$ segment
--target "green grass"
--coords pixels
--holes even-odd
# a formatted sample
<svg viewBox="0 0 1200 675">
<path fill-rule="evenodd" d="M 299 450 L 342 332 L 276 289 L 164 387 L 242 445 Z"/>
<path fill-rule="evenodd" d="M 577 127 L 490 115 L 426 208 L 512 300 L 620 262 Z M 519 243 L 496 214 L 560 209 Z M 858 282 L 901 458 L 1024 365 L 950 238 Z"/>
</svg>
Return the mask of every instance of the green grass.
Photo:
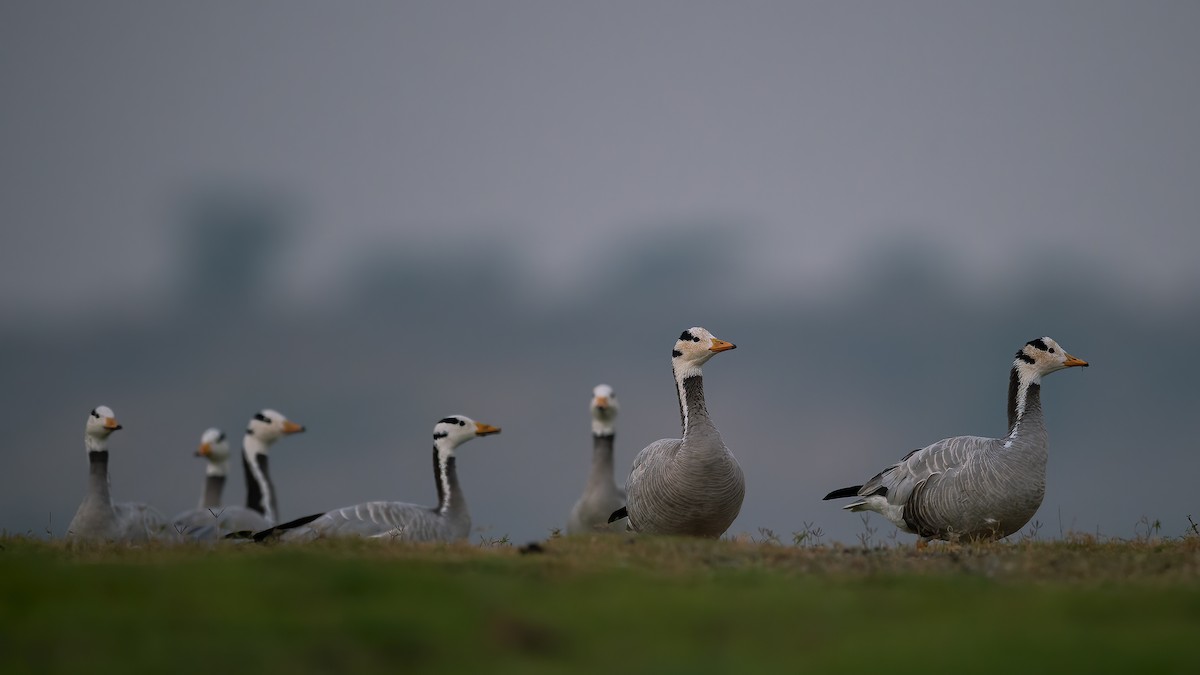
<svg viewBox="0 0 1200 675">
<path fill-rule="evenodd" d="M 1088 672 L 1200 672 L 1200 536 L 1174 541 L 1025 543 L 874 549 L 835 547 L 798 548 L 759 543 L 610 538 L 551 540 L 541 554 L 521 555 L 511 546 L 410 546 L 384 542 L 318 542 L 313 545 L 149 548 L 77 546 L 19 538 L 0 539 L 0 660 L 5 673 L 36 672 L 431 672 L 653 672 L 657 673 L 938 671 L 1011 672 L 1060 668 Z"/>
</svg>

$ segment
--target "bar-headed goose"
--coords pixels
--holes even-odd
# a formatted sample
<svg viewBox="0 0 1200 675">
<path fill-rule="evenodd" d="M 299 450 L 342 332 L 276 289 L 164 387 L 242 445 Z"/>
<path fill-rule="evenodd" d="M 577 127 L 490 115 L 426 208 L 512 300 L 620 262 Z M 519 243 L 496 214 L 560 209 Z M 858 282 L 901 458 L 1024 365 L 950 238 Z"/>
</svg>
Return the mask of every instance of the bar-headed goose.
<svg viewBox="0 0 1200 675">
<path fill-rule="evenodd" d="M 243 440 L 243 463 L 247 492 L 246 509 L 257 514 L 270 526 L 278 521 L 277 494 L 269 472 L 268 452 L 272 445 L 282 437 L 304 432 L 306 428 L 290 420 L 280 412 L 265 408 L 250 419 Z M 229 516 L 237 523 L 231 521 L 228 526 L 232 531 L 255 530 L 262 529 L 256 525 L 248 528 L 241 525 L 263 522 L 239 509 L 233 509 Z"/>
<path fill-rule="evenodd" d="M 114 431 L 122 429 L 111 409 L 105 406 L 98 406 L 90 412 L 86 423 L 84 440 L 90 467 L 89 478 L 85 496 L 67 529 L 67 536 L 72 538 L 104 541 L 143 542 L 154 539 L 173 539 L 173 534 L 161 512 L 147 504 L 130 502 L 114 504 L 111 498 L 108 470 L 108 438 Z"/>
<path fill-rule="evenodd" d="M 205 479 L 198 507 L 183 512 L 172 518 L 172 525 L 177 532 L 185 537 L 193 537 L 199 529 L 215 524 L 221 513 L 221 499 L 227 475 L 230 450 L 225 433 L 217 428 L 209 428 L 202 435 L 200 444 L 194 455 L 205 460 Z M 207 528 L 214 537 L 217 533 L 217 528 Z"/>
<path fill-rule="evenodd" d="M 876 475 L 865 484 L 832 491 L 824 499 L 854 497 L 856 501 L 842 508 L 852 511 L 878 512 L 903 531 L 918 534 L 923 539 L 989 539 L 1005 537 L 1019 530 L 1032 518 L 1044 498 L 1048 442 L 1040 400 L 1041 377 L 1072 366 L 1088 366 L 1087 362 L 1070 355 L 1048 336 L 1030 341 L 1016 353 L 1010 373 L 1008 396 L 1008 435 L 998 439 L 968 436 L 951 437 L 906 454 L 899 462 Z"/>
<path fill-rule="evenodd" d="M 625 492 L 617 487 L 614 479 L 613 454 L 615 431 L 615 421 L 620 406 L 610 385 L 602 384 L 594 388 L 590 407 L 592 420 L 592 454 L 591 467 L 583 493 L 572 509 L 567 526 L 567 533 L 574 534 L 609 530 L 608 519 L 610 515 L 625 504 Z"/>
<path fill-rule="evenodd" d="M 471 519 L 457 479 L 455 447 L 476 437 L 500 433 L 499 428 L 474 421 L 464 415 L 453 415 L 438 421 L 433 430 L 433 466 L 438 503 L 432 507 L 400 502 L 378 501 L 363 503 L 296 520 L 254 535 L 259 540 L 278 534 L 285 540 L 303 540 L 325 537 L 353 536 L 387 538 L 406 541 L 452 541 L 465 539 L 470 531 Z"/>
<path fill-rule="evenodd" d="M 197 540 L 215 539 L 233 532 L 254 532 L 271 526 L 260 510 L 235 505 L 221 506 L 221 498 L 228 471 L 228 462 L 231 452 L 225 433 L 215 428 L 209 428 L 202 436 L 201 443 L 195 455 L 206 459 L 206 478 L 199 507 L 177 515 L 173 520 L 173 527 L 184 539 Z M 256 483 L 259 494 L 275 493 L 264 462 L 261 474 L 262 484 Z M 251 491 L 251 483 L 247 481 L 247 492 Z M 263 411 L 261 416 L 274 411 Z"/>
<path fill-rule="evenodd" d="M 694 327 L 681 334 L 672 351 L 672 366 L 680 407 L 683 435 L 681 439 L 663 439 L 650 444 L 637 455 L 626 484 L 627 506 L 611 515 L 610 521 L 627 516 L 629 529 L 643 533 L 699 536 L 715 538 L 724 533 L 737 517 L 743 501 L 745 489 L 743 473 L 735 457 L 725 445 L 705 406 L 701 367 L 715 354 L 736 348 L 733 344 L 717 339 L 704 328 Z"/>
</svg>

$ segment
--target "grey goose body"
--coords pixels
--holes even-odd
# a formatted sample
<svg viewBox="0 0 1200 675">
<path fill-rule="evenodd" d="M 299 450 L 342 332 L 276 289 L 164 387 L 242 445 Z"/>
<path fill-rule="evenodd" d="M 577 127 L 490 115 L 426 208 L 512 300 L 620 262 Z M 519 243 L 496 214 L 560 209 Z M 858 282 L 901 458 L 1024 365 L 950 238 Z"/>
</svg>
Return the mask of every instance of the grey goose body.
<svg viewBox="0 0 1200 675">
<path fill-rule="evenodd" d="M 89 415 L 85 428 L 85 444 L 89 461 L 89 475 L 84 498 L 67 528 L 67 537 L 81 540 L 142 543 L 152 540 L 170 540 L 174 535 L 161 513 L 150 505 L 136 502 L 114 503 L 111 497 L 108 463 L 109 456 L 108 439 L 112 433 L 123 428 L 117 421 L 112 410 L 105 406 L 97 406 Z"/>
<path fill-rule="evenodd" d="M 416 542 L 433 541 L 457 541 L 465 539 L 470 534 L 471 518 L 457 476 L 455 449 L 461 444 L 476 437 L 500 433 L 500 428 L 474 421 L 464 415 L 453 415 L 439 421 L 434 428 L 433 467 L 438 503 L 432 506 L 390 501 L 372 501 L 345 507 L 297 520 L 256 535 L 256 540 L 276 535 L 287 541 L 300 541 L 326 537 L 364 537 Z"/>
<path fill-rule="evenodd" d="M 854 497 L 856 501 L 842 508 L 852 511 L 875 511 L 901 529 L 927 539 L 1001 539 L 1021 529 L 1034 516 L 1044 497 L 1048 442 L 1040 396 L 1042 376 L 1073 366 L 1088 366 L 1087 362 L 1070 355 L 1048 336 L 1027 342 L 1016 355 L 1011 369 L 1008 397 L 1009 432 L 1003 439 L 965 436 L 944 439 L 910 453 L 863 484 L 829 492 L 825 499 Z"/>
<path fill-rule="evenodd" d="M 619 410 L 619 405 L 611 386 L 601 384 L 594 388 L 590 407 L 592 419 L 592 457 L 590 469 L 583 493 L 574 505 L 568 518 L 567 529 L 568 534 L 615 531 L 608 523 L 609 515 L 624 506 L 626 499 L 625 491 L 617 487 L 614 477 L 614 463 L 615 419 Z"/>
<path fill-rule="evenodd" d="M 706 329 L 695 327 L 682 333 L 672 352 L 672 366 L 680 408 L 683 438 L 659 440 L 646 447 L 636 456 L 626 484 L 628 526 L 633 531 L 650 534 L 683 535 L 717 538 L 727 530 L 739 514 L 745 492 L 744 476 L 737 460 L 724 443 L 706 408 L 701 368 L 714 354 L 736 348 L 733 344 L 715 338 Z"/>
</svg>

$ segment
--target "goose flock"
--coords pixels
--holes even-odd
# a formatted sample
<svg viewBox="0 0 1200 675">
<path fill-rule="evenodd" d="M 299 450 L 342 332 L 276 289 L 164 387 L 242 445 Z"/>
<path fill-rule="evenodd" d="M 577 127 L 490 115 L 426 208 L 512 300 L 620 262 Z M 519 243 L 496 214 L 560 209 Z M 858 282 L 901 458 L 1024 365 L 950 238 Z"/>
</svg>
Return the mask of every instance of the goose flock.
<svg viewBox="0 0 1200 675">
<path fill-rule="evenodd" d="M 471 530 L 471 517 L 458 479 L 456 449 L 473 438 L 500 433 L 499 428 L 456 413 L 434 424 L 432 461 L 437 503 L 430 506 L 398 501 L 369 501 L 280 522 L 277 491 L 269 473 L 269 449 L 280 439 L 306 430 L 274 409 L 263 409 L 250 418 L 241 442 L 246 488 L 245 506 L 222 505 L 231 449 L 225 433 L 215 426 L 204 431 L 195 455 L 204 460 L 205 472 L 199 505 L 168 520 L 147 503 L 112 502 L 108 467 L 110 435 L 123 428 L 110 408 L 99 405 L 88 414 L 84 438 L 90 469 L 84 497 L 66 533 L 72 539 L 139 543 L 151 541 L 262 540 L 304 541 L 335 537 L 363 537 L 415 542 L 466 540 Z M 917 534 L 921 545 L 931 539 L 958 540 L 1001 539 L 1021 529 L 1034 515 L 1044 498 L 1048 444 L 1040 396 L 1042 376 L 1089 363 L 1071 355 L 1048 336 L 1028 341 L 1016 354 L 1011 366 L 1007 408 L 1008 433 L 1000 439 L 958 435 L 912 451 L 864 483 L 828 492 L 824 499 L 854 498 L 845 510 L 877 512 L 904 532 Z M 672 348 L 671 364 L 680 414 L 681 437 L 654 441 L 637 453 L 622 490 L 614 477 L 615 422 L 620 407 L 611 385 L 595 386 L 590 404 L 592 440 L 591 462 L 582 493 L 566 516 L 566 532 L 573 536 L 616 532 L 720 538 L 738 517 L 745 495 L 745 480 L 739 462 L 724 441 L 705 404 L 702 367 L 715 355 L 736 348 L 697 326 L 682 332 Z"/>
</svg>

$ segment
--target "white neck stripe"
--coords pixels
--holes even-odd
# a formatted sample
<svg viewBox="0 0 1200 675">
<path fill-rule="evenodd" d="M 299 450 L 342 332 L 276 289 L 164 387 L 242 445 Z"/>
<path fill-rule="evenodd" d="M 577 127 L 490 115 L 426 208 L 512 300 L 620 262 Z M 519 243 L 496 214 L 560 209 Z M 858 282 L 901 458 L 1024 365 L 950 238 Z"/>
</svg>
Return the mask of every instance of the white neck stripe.
<svg viewBox="0 0 1200 675">
<path fill-rule="evenodd" d="M 442 500 L 439 506 L 439 514 L 444 515 L 448 509 L 451 499 L 451 488 L 448 473 L 448 459 L 454 455 L 453 447 L 447 447 L 442 445 L 443 439 L 439 439 L 436 443 L 438 454 L 439 471 L 438 480 L 440 481 L 442 489 Z"/>
</svg>

